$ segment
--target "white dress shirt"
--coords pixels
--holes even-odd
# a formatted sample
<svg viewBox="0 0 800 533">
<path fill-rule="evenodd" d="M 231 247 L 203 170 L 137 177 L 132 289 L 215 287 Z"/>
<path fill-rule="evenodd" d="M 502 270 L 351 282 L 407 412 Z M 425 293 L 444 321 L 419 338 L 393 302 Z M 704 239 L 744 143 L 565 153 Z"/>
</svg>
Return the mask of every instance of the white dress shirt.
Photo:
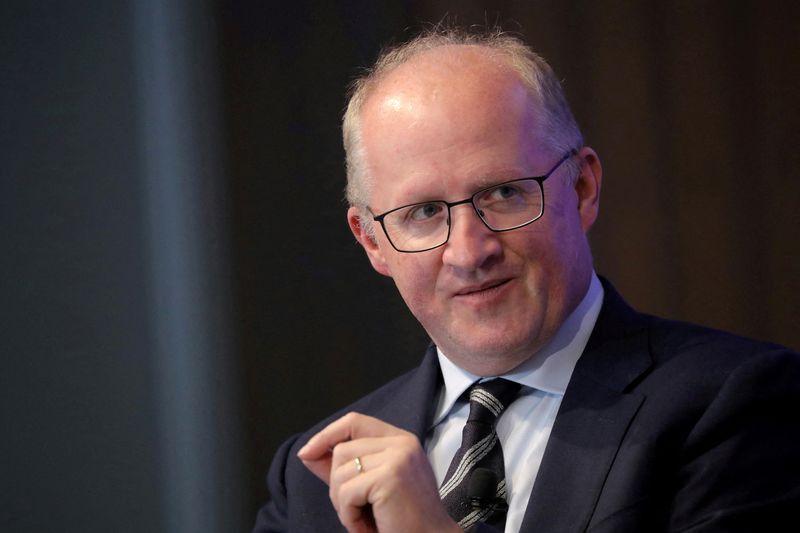
<svg viewBox="0 0 800 533">
<path fill-rule="evenodd" d="M 515 533 L 519 531 L 536 476 L 562 399 L 574 368 L 587 343 L 602 306 L 604 292 L 598 277 L 593 272 L 589 288 L 581 302 L 565 321 L 550 342 L 531 358 L 511 372 L 500 377 L 522 384 L 521 392 L 499 418 L 496 429 L 503 451 L 509 508 L 506 520 L 505 533 Z M 426 440 L 425 448 L 439 486 L 443 480 L 450 463 L 461 443 L 461 434 L 469 413 L 469 402 L 457 400 L 472 383 L 484 379 L 457 367 L 439 350 L 438 356 L 445 384 L 440 392 L 433 425 Z"/>
</svg>

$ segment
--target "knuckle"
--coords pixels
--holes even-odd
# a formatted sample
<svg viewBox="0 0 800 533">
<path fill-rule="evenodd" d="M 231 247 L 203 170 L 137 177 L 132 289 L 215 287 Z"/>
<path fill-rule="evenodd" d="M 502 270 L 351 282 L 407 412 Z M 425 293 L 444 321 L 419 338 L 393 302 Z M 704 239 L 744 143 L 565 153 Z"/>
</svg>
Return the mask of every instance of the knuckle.
<svg viewBox="0 0 800 533">
<path fill-rule="evenodd" d="M 341 451 L 340 447 L 337 445 L 332 448 L 331 453 L 331 461 L 333 466 L 338 465 L 340 462 Z"/>
<path fill-rule="evenodd" d="M 358 419 L 360 417 L 359 413 L 358 413 L 354 411 L 349 411 L 343 418 L 344 420 L 349 423 L 355 423 Z"/>
<path fill-rule="evenodd" d="M 401 436 L 402 440 L 409 449 L 414 449 L 419 446 L 419 442 L 416 436 L 412 434 L 407 433 Z"/>
<path fill-rule="evenodd" d="M 414 459 L 421 451 L 421 447 L 416 437 L 412 435 L 400 437 L 400 445 L 398 448 L 401 453 L 406 460 Z"/>
</svg>

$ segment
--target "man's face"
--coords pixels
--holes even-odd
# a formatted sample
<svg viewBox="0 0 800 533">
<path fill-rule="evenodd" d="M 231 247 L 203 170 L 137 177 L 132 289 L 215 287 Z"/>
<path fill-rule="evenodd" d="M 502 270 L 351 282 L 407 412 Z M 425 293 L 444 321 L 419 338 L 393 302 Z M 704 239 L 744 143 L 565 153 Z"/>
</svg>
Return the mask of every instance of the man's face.
<svg viewBox="0 0 800 533">
<path fill-rule="evenodd" d="M 372 241 L 359 225 L 355 208 L 347 214 L 353 231 L 366 250 L 375 269 L 393 278 L 407 305 L 437 345 L 456 364 L 479 375 L 496 375 L 514 368 L 544 345 L 582 298 L 588 286 L 592 263 L 585 233 L 596 218 L 600 179 L 598 162 L 591 149 L 583 149 L 578 157 L 586 159 L 577 185 L 569 186 L 569 165 L 562 165 L 545 183 L 544 217 L 524 228 L 495 234 L 482 223 L 469 203 L 452 208 L 451 236 L 443 247 L 420 253 L 403 253 L 395 251 L 379 227 Z M 509 69 L 472 47 L 451 47 L 424 53 L 391 73 L 369 97 L 361 113 L 367 172 L 372 178 L 369 208 L 376 214 L 407 204 L 431 200 L 461 200 L 490 185 L 517 178 L 543 175 L 564 155 L 550 151 L 538 140 L 536 110 L 532 110 L 526 90 Z"/>
</svg>

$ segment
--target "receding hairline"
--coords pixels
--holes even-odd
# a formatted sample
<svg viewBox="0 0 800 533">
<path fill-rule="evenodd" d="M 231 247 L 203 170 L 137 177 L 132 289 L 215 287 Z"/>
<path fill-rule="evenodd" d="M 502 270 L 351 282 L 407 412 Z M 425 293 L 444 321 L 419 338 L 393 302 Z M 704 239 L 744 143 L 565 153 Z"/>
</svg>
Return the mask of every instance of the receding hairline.
<svg viewBox="0 0 800 533">
<path fill-rule="evenodd" d="M 386 65 L 384 61 L 380 61 L 364 75 L 351 84 L 348 94 L 348 103 L 347 112 L 354 119 L 360 122 L 362 112 L 366 104 L 371 98 L 396 71 L 412 64 L 428 56 L 438 55 L 441 56 L 430 63 L 438 63 L 443 66 L 452 65 L 458 67 L 469 64 L 470 56 L 461 54 L 465 52 L 474 52 L 474 56 L 485 58 L 496 67 L 510 74 L 526 87 L 529 93 L 533 92 L 527 82 L 523 66 L 517 64 L 516 57 L 508 50 L 495 46 L 489 42 L 449 42 L 438 44 L 412 51 L 399 61 Z M 515 38 L 509 37 L 509 41 L 532 53 L 529 48 Z M 539 103 L 540 95 L 532 93 L 534 105 Z M 452 53 L 447 55 L 449 49 Z"/>
<path fill-rule="evenodd" d="M 364 207 L 370 194 L 371 181 L 367 173 L 361 127 L 362 115 L 366 104 L 392 73 L 412 62 L 420 56 L 436 52 L 440 56 L 434 61 L 447 63 L 447 55 L 441 56 L 442 50 L 451 49 L 455 51 L 473 50 L 521 82 L 528 94 L 532 105 L 542 112 L 545 120 L 540 126 L 544 128 L 541 136 L 547 145 L 557 151 L 565 151 L 582 143 L 582 136 L 567 103 L 559 82 L 547 61 L 534 51 L 520 38 L 497 29 L 488 32 L 474 33 L 456 29 L 442 31 L 435 29 L 398 46 L 383 51 L 373 66 L 362 73 L 350 86 L 348 93 L 348 104 L 344 117 L 343 130 L 347 164 L 347 200 L 350 205 Z M 459 54 L 460 58 L 449 63 L 457 66 L 458 60 L 469 57 Z"/>
</svg>

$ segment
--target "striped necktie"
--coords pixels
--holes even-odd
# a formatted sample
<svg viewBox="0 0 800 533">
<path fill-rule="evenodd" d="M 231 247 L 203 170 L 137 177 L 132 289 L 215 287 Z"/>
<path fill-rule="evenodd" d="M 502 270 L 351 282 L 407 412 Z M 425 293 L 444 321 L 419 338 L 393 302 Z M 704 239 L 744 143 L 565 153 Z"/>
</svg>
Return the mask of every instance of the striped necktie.
<svg viewBox="0 0 800 533">
<path fill-rule="evenodd" d="M 503 530 L 506 510 L 506 488 L 502 450 L 495 428 L 498 418 L 520 389 L 520 384 L 500 378 L 474 384 L 468 389 L 470 406 L 469 416 L 462 433 L 462 442 L 451 463 L 440 488 L 440 496 L 451 517 L 458 522 L 460 527 L 466 529 L 478 522 L 485 522 Z M 492 487 L 487 490 L 484 486 L 487 476 Z"/>
</svg>

